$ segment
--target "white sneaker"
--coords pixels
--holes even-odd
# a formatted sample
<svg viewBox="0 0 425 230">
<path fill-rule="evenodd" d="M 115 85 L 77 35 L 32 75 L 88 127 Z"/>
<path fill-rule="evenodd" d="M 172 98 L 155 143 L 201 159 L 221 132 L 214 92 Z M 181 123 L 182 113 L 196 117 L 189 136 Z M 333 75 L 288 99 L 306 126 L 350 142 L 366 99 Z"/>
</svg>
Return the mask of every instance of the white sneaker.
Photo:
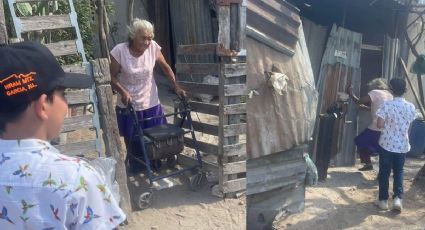
<svg viewBox="0 0 425 230">
<path fill-rule="evenodd" d="M 388 200 L 377 200 L 377 204 L 380 209 L 383 210 L 388 210 L 389 206 L 388 205 Z"/>
<path fill-rule="evenodd" d="M 392 209 L 395 210 L 401 211 L 402 209 L 402 199 L 401 199 L 397 197 L 395 197 L 393 201 L 393 205 Z"/>
</svg>

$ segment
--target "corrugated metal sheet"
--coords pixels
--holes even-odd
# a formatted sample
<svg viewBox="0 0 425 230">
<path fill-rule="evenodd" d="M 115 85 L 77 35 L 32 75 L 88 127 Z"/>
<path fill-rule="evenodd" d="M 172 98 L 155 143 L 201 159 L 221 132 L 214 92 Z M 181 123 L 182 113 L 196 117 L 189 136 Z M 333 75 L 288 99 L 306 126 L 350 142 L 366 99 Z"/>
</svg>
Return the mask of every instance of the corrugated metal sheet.
<svg viewBox="0 0 425 230">
<path fill-rule="evenodd" d="M 397 38 L 393 39 L 387 35 L 384 39 L 383 55 L 382 72 L 382 77 L 386 79 L 389 83 L 389 80 L 395 77 L 398 72 L 398 64 L 400 56 L 400 43 L 398 39 Z"/>
<path fill-rule="evenodd" d="M 362 38 L 361 34 L 334 25 L 328 40 L 325 52 L 322 60 L 321 69 L 317 86 L 319 93 L 318 113 L 325 113 L 330 106 L 338 100 L 338 93 L 344 93 L 348 84 L 352 85 L 357 95 L 359 94 L 360 86 L 360 62 Z M 355 161 L 354 145 L 353 141 L 357 131 L 357 113 L 356 106 L 351 100 L 347 105 L 347 113 L 342 119 L 337 121 L 335 125 L 334 133 L 338 138 L 334 141 L 336 146 L 332 155 L 335 155 L 334 164 L 338 166 L 349 165 L 354 165 Z"/>
<path fill-rule="evenodd" d="M 328 27 L 317 24 L 305 18 L 302 19 L 303 25 L 304 33 L 308 49 L 312 67 L 314 75 L 315 81 L 317 81 L 319 77 L 320 70 L 322 58 L 325 50 L 328 33 Z"/>
</svg>

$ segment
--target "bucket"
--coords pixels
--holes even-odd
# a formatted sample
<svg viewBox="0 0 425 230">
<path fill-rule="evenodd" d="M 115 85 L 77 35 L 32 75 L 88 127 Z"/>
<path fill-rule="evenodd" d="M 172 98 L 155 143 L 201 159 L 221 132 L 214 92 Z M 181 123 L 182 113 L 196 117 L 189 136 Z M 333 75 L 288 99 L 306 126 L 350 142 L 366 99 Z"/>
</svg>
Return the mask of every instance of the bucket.
<svg viewBox="0 0 425 230">
<path fill-rule="evenodd" d="M 420 157 L 423 153 L 424 155 L 425 147 L 425 121 L 417 119 L 412 122 L 409 138 L 411 147 L 411 149 L 407 154 L 407 156 L 414 157 Z"/>
</svg>

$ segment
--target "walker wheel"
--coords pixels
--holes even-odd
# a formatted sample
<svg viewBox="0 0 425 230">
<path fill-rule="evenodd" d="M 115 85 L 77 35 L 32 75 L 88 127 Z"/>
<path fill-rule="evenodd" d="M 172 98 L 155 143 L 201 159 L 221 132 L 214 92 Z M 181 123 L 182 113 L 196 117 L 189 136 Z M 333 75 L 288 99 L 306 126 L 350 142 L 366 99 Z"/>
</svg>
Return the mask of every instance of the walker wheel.
<svg viewBox="0 0 425 230">
<path fill-rule="evenodd" d="M 168 168 L 175 168 L 177 164 L 177 156 L 173 155 L 173 156 L 167 158 L 166 163 Z"/>
<path fill-rule="evenodd" d="M 190 190 L 195 191 L 199 191 L 204 183 L 206 178 L 205 174 L 201 172 L 198 172 L 193 176 L 189 178 L 189 186 Z"/>
<path fill-rule="evenodd" d="M 138 206 L 141 210 L 149 208 L 151 204 L 152 194 L 152 192 L 146 192 L 142 193 L 139 197 L 138 202 Z"/>
</svg>

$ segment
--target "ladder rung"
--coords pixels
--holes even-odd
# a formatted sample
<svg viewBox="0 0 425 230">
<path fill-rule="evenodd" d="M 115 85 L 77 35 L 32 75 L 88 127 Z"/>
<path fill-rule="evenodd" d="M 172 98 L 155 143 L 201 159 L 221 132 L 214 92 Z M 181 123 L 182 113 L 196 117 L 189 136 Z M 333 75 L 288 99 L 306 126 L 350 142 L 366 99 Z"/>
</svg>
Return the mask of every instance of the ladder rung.
<svg viewBox="0 0 425 230">
<path fill-rule="evenodd" d="M 49 43 L 44 45 L 47 47 L 48 47 L 55 57 L 56 56 L 62 56 L 67 55 L 78 54 L 78 52 L 75 40 L 70 40 L 66 41 L 62 41 L 55 43 Z"/>
<path fill-rule="evenodd" d="M 34 2 L 44 2 L 55 1 L 53 0 L 16 0 L 13 2 L 18 3 Z"/>
<path fill-rule="evenodd" d="M 68 15 L 52 15 L 48 16 L 38 16 L 24 17 L 20 17 L 20 19 L 22 23 L 22 33 L 33 31 L 45 30 L 60 29 L 73 27 L 71 23 L 70 19 Z"/>
<path fill-rule="evenodd" d="M 66 65 L 62 66 L 62 67 L 65 72 L 78 73 L 86 73 L 85 67 L 80 64 L 76 65 Z"/>
</svg>

